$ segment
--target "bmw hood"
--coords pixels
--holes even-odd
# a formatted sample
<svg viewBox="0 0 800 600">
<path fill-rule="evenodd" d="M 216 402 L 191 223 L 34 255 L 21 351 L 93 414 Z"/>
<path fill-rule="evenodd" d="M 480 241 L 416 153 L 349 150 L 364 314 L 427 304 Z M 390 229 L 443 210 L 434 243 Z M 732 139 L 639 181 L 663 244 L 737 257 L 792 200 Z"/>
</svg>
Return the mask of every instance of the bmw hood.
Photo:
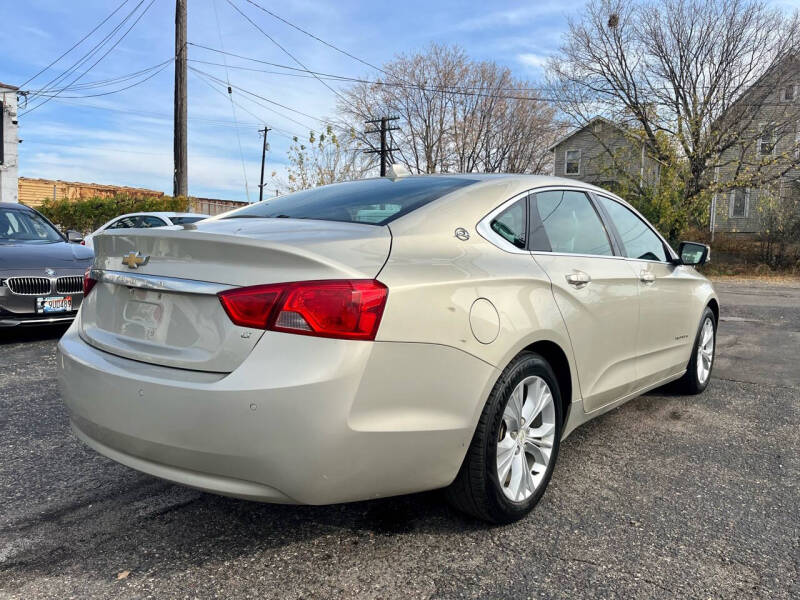
<svg viewBox="0 0 800 600">
<path fill-rule="evenodd" d="M 28 270 L 42 270 L 46 268 L 51 268 L 57 271 L 68 269 L 85 269 L 91 264 L 94 255 L 91 249 L 78 244 L 63 242 L 45 244 L 15 243 L 0 243 L 0 272 Z"/>
</svg>

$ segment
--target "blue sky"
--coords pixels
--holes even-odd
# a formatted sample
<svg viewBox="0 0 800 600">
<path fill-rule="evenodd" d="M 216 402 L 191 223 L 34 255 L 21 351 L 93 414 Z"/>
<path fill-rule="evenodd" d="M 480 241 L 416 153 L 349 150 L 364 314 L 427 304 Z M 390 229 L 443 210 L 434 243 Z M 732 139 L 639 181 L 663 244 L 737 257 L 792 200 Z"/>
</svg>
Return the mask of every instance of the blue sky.
<svg viewBox="0 0 800 600">
<path fill-rule="evenodd" d="M 569 15 L 576 15 L 583 3 L 546 0 L 538 2 L 419 1 L 379 2 L 304 0 L 283 1 L 257 0 L 260 4 L 301 27 L 371 63 L 380 65 L 398 53 L 420 50 L 432 41 L 462 46 L 473 59 L 492 59 L 511 68 L 518 77 L 539 81 L 544 60 L 558 45 Z M 77 92 L 69 92 L 20 117 L 20 175 L 25 176 L 146 187 L 172 193 L 172 66 L 140 85 L 117 94 L 85 99 L 65 98 Z M 291 134 L 307 134 L 307 125 L 321 127 L 315 120 L 279 109 L 303 125 L 253 103 L 235 88 L 239 86 L 319 119 L 334 114 L 336 96 L 314 79 L 229 69 L 236 100 L 254 115 L 236 107 L 236 127 L 232 108 L 221 86 L 215 88 L 189 72 L 189 182 L 191 195 L 247 200 L 242 164 L 243 153 L 250 200 L 257 199 L 261 147 L 257 129 L 265 122 L 277 129 L 271 133 L 267 169 L 282 171 Z M 17 86 L 52 61 L 104 18 L 123 0 L 31 0 L 5 12 L 0 38 L 4 50 L 0 80 Z M 188 41 L 281 64 L 294 63 L 231 7 L 227 0 L 189 0 Z M 173 52 L 174 0 L 156 0 L 129 35 L 80 81 L 91 82 L 124 75 L 166 61 Z M 320 44 L 241 0 L 231 0 L 311 70 L 368 78 L 375 75 L 369 68 Z M 86 43 L 25 87 L 34 90 L 75 62 L 93 44 Z M 87 43 L 99 40 L 140 0 L 131 0 Z M 190 46 L 189 59 L 222 62 L 218 54 Z M 224 80 L 225 68 L 201 63 L 189 63 Z M 257 66 L 234 58 L 229 58 L 229 65 Z"/>
</svg>

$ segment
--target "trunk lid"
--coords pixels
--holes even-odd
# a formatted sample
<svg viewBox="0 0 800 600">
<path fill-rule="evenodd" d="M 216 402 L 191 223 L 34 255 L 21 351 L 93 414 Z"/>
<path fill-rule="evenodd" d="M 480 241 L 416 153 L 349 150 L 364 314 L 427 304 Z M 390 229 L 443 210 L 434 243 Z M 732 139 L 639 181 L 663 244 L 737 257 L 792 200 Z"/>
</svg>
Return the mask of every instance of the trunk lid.
<svg viewBox="0 0 800 600">
<path fill-rule="evenodd" d="M 99 235 L 95 240 L 95 269 L 99 271 L 99 281 L 85 300 L 81 312 L 81 335 L 87 343 L 120 356 L 149 363 L 188 369 L 226 373 L 235 369 L 251 351 L 264 331 L 234 325 L 225 313 L 215 293 L 230 287 L 296 281 L 330 279 L 367 279 L 375 277 L 388 257 L 391 238 L 388 228 L 363 224 L 305 220 L 260 218 L 214 220 L 186 226 L 160 229 L 116 230 Z M 137 253 L 142 262 L 135 269 L 122 262 L 125 256 Z"/>
</svg>

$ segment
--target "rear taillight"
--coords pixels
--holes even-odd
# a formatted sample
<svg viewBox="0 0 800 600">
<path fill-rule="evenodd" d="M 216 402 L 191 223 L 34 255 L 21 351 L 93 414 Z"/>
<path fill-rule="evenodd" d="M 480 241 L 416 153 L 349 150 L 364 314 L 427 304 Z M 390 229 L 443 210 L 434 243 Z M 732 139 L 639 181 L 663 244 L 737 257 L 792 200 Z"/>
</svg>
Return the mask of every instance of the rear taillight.
<svg viewBox="0 0 800 600">
<path fill-rule="evenodd" d="M 87 269 L 84 275 L 83 280 L 83 290 L 84 298 L 87 296 L 97 282 L 97 280 L 91 277 L 90 272 L 91 274 L 91 269 Z"/>
<path fill-rule="evenodd" d="M 231 289 L 218 294 L 223 307 L 233 323 L 241 326 L 314 336 L 348 339 L 374 340 L 386 302 L 388 291 L 385 285 L 374 280 L 324 280 L 263 285 Z"/>
</svg>

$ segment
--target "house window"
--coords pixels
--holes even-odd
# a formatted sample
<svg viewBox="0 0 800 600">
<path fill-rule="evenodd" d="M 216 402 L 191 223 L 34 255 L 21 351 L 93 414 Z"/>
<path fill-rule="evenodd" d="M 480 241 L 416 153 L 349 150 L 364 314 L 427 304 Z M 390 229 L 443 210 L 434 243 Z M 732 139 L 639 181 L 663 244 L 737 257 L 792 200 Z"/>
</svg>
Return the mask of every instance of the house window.
<svg viewBox="0 0 800 600">
<path fill-rule="evenodd" d="M 795 84 L 790 84 L 781 88 L 781 100 L 786 102 L 790 102 L 794 101 L 795 97 Z"/>
<path fill-rule="evenodd" d="M 580 175 L 581 150 L 567 150 L 565 154 L 565 174 L 570 175 Z"/>
<path fill-rule="evenodd" d="M 760 155 L 769 155 L 774 153 L 775 147 L 775 128 L 774 123 L 765 123 L 760 125 L 760 134 L 758 144 L 758 151 Z"/>
<path fill-rule="evenodd" d="M 729 216 L 732 218 L 746 218 L 749 212 L 750 188 L 739 188 L 731 191 Z"/>
</svg>

